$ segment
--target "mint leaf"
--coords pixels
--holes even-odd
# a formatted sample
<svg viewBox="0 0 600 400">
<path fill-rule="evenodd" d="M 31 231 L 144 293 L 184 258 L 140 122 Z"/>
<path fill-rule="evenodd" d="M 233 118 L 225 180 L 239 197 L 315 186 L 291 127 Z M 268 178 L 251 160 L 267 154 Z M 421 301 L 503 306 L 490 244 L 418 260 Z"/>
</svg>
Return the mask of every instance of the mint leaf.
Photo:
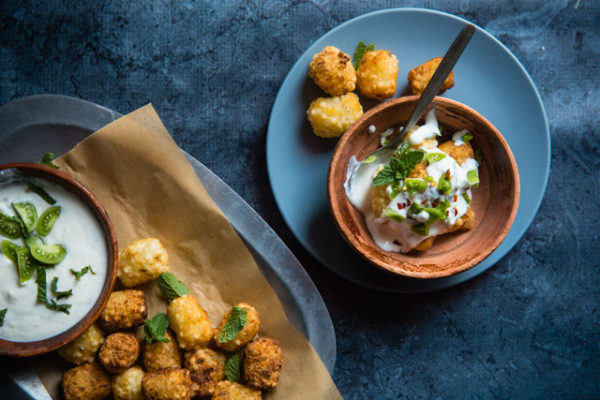
<svg viewBox="0 0 600 400">
<path fill-rule="evenodd" d="M 44 267 L 38 266 L 36 270 L 36 282 L 38 286 L 37 289 L 37 303 L 47 304 L 47 299 L 46 276 L 46 272 Z"/>
<path fill-rule="evenodd" d="M 72 305 L 70 304 L 59 304 L 54 300 L 50 300 L 50 302 L 46 303 L 47 309 L 48 308 L 55 311 L 62 312 L 66 314 L 70 314 L 69 309 L 70 309 Z"/>
<path fill-rule="evenodd" d="M 358 43 L 353 55 L 353 59 L 352 63 L 354 68 L 358 69 L 361 60 L 366 52 L 374 50 L 374 46 L 373 44 L 365 45 L 364 41 L 362 41 Z"/>
<path fill-rule="evenodd" d="M 247 323 L 247 311 L 239 306 L 234 306 L 231 311 L 230 315 L 223 327 L 220 334 L 218 339 L 219 343 L 229 342 L 234 339 Z"/>
<path fill-rule="evenodd" d="M 75 276 L 77 281 L 78 281 L 85 275 L 89 272 L 94 275 L 95 275 L 95 273 L 92 269 L 90 265 L 84 267 L 79 271 L 77 271 L 73 269 L 70 269 L 70 272 Z"/>
<path fill-rule="evenodd" d="M 55 169 L 60 169 L 56 164 L 52 163 L 52 162 L 54 158 L 54 154 L 50 152 L 48 152 L 44 154 L 41 159 L 38 163 L 39 164 L 45 165 L 51 167 Z"/>
<path fill-rule="evenodd" d="M 235 354 L 229 358 L 226 363 L 225 368 L 225 374 L 228 381 L 234 382 L 238 382 L 241 376 L 240 369 L 240 361 L 239 354 Z"/>
<path fill-rule="evenodd" d="M 71 289 L 67 291 L 60 291 L 57 289 L 58 277 L 54 277 L 51 284 L 52 290 L 57 300 L 59 300 L 63 298 L 67 298 L 71 296 L 72 294 L 72 289 Z"/>
<path fill-rule="evenodd" d="M 169 339 L 164 336 L 166 331 L 169 326 L 169 321 L 167 315 L 164 313 L 158 313 L 152 319 L 144 321 L 144 330 L 145 338 L 148 344 L 159 341 L 164 343 L 168 343 Z"/>
<path fill-rule="evenodd" d="M 30 182 L 26 185 L 30 191 L 35 193 L 48 203 L 52 205 L 56 204 L 56 200 L 52 197 L 41 187 Z"/>
<path fill-rule="evenodd" d="M 4 326 L 3 325 L 4 319 L 7 312 L 7 308 L 0 310 L 0 327 Z"/>
<path fill-rule="evenodd" d="M 171 273 L 163 273 L 158 277 L 157 283 L 162 293 L 170 302 L 176 298 L 185 295 L 189 294 L 189 291 L 185 285 L 180 281 Z"/>
<path fill-rule="evenodd" d="M 373 181 L 373 186 L 380 186 L 394 183 L 403 180 L 422 160 L 424 156 L 424 151 L 409 151 L 404 148 L 399 156 L 400 158 L 391 157 L 389 164 L 384 167 L 375 177 Z"/>
</svg>

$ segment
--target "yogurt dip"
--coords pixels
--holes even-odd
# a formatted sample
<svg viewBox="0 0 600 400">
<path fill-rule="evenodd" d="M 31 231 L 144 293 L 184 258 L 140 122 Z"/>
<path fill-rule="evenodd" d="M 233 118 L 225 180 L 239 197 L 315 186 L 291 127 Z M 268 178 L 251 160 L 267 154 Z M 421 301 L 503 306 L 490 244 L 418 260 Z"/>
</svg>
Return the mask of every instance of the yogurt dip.
<svg viewBox="0 0 600 400">
<path fill-rule="evenodd" d="M 472 148 L 469 143 L 473 136 L 466 130 L 456 132 L 450 141 L 438 146 L 437 138 L 441 133 L 433 108 L 425 117 L 425 124 L 418 127 L 409 134 L 394 156 L 382 163 L 363 161 L 366 165 L 358 170 L 360 163 L 353 155 L 348 165 L 347 176 L 344 186 L 348 199 L 365 217 L 366 224 L 376 244 L 383 250 L 407 253 L 413 249 L 426 250 L 433 242 L 435 236 L 462 228 L 467 228 L 474 215 L 470 207 L 472 196 L 472 188 L 478 185 L 478 163 L 474 157 Z M 411 156 L 421 160 L 403 175 L 403 166 Z M 380 174 L 392 176 L 382 185 Z M 381 134 L 386 138 L 390 135 L 390 128 Z M 454 154 L 456 159 L 448 153 Z"/>
<path fill-rule="evenodd" d="M 4 254 L 0 254 L 0 310 L 6 309 L 2 326 L 0 326 L 0 338 L 15 342 L 37 341 L 58 335 L 78 323 L 91 309 L 101 294 L 107 272 L 108 253 L 103 229 L 90 208 L 75 194 L 61 186 L 40 178 L 14 179 L 9 178 L 8 182 L 0 181 L 0 212 L 9 216 L 15 216 L 15 211 L 11 204 L 28 202 L 34 205 L 39 215 L 51 206 L 37 194 L 27 189 L 27 182 L 42 188 L 57 201 L 55 205 L 61 208 L 60 214 L 49 233 L 41 239 L 48 245 L 55 244 L 62 246 L 66 251 L 64 259 L 58 263 L 45 268 L 46 278 L 46 294 L 49 302 L 54 301 L 58 304 L 70 304 L 68 314 L 49 307 L 38 301 L 38 287 L 36 273 L 27 282 L 19 283 L 18 267 Z M 52 287 L 53 278 L 58 278 L 57 285 L 58 292 L 72 290 L 72 296 L 58 299 Z M 0 235 L 0 240 L 7 240 L 22 247 L 27 247 L 22 238 L 11 239 Z M 79 272 L 87 266 L 91 267 L 78 280 L 72 270 Z"/>
</svg>

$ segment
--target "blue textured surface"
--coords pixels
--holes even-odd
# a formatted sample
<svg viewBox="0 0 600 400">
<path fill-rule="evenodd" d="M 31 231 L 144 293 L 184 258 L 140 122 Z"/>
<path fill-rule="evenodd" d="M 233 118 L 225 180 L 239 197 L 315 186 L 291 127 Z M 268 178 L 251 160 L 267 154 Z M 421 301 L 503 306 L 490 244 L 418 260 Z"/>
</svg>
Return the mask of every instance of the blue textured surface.
<svg viewBox="0 0 600 400">
<path fill-rule="evenodd" d="M 0 3 L 0 103 L 37 93 L 57 93 L 77 96 L 125 113 L 151 101 L 180 146 L 211 168 L 249 202 L 273 226 L 300 259 L 323 294 L 337 330 L 338 360 L 334 379 L 346 399 L 445 398 L 591 398 L 600 397 L 600 327 L 599 218 L 600 122 L 598 101 L 600 97 L 600 4 L 595 1 L 453 1 L 273 1 L 257 2 L 85 1 L 69 4 L 56 0 L 37 2 L 5 0 Z M 522 61 L 536 83 L 546 107 L 552 134 L 552 169 L 545 199 L 530 229 L 513 250 L 492 269 L 469 282 L 441 292 L 416 296 L 386 295 L 355 286 L 328 272 L 299 245 L 278 213 L 267 181 L 265 162 L 265 134 L 270 107 L 287 71 L 311 43 L 341 22 L 363 13 L 392 6 L 425 6 L 453 13 L 477 23 L 501 40 Z"/>
</svg>

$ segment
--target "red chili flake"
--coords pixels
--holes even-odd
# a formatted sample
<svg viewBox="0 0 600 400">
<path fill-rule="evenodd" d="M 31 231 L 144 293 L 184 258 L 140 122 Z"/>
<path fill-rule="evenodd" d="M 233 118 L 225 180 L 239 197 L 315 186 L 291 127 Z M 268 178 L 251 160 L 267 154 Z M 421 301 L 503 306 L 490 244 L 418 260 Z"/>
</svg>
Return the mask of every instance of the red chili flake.
<svg viewBox="0 0 600 400">
<path fill-rule="evenodd" d="M 397 203 L 397 207 L 400 209 L 404 209 L 406 208 L 406 204 L 404 203 Z"/>
<path fill-rule="evenodd" d="M 446 210 L 446 215 L 449 216 L 449 210 Z"/>
<path fill-rule="evenodd" d="M 455 206 L 453 209 L 456 217 L 457 213 L 458 215 L 458 212 Z"/>
<path fill-rule="evenodd" d="M 423 200 L 421 203 L 421 205 L 426 205 L 427 201 L 428 200 Z"/>
<path fill-rule="evenodd" d="M 437 199 L 435 199 L 432 204 L 433 207 L 437 207 L 437 205 L 438 205 L 440 201 L 439 198 Z"/>
<path fill-rule="evenodd" d="M 446 172 L 446 179 L 449 179 L 450 177 L 450 170 L 449 168 Z"/>
<path fill-rule="evenodd" d="M 454 202 L 457 202 L 458 197 L 456 193 L 454 196 Z"/>
</svg>

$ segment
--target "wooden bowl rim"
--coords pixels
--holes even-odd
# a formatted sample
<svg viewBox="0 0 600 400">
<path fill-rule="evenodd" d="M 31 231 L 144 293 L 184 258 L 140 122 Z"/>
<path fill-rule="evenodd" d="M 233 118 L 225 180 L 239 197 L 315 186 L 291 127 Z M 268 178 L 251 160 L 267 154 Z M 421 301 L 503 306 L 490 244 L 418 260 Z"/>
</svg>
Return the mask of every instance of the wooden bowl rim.
<svg viewBox="0 0 600 400">
<path fill-rule="evenodd" d="M 442 105 L 453 106 L 463 110 L 465 114 L 481 121 L 492 132 L 509 159 L 510 169 L 512 173 L 512 195 L 514 199 L 509 215 L 504 224 L 497 229 L 500 233 L 492 244 L 476 256 L 466 262 L 451 268 L 435 271 L 414 271 L 403 268 L 403 264 L 392 265 L 376 257 L 372 257 L 363 251 L 361 246 L 354 238 L 349 229 L 338 216 L 341 205 L 337 203 L 335 194 L 339 187 L 333 181 L 333 173 L 341 167 L 346 172 L 349 158 L 342 160 L 342 150 L 359 128 L 375 114 L 385 109 L 404 103 L 408 104 L 416 102 L 420 96 L 416 95 L 410 95 L 388 100 L 372 108 L 361 116 L 342 136 L 337 143 L 332 155 L 329 166 L 327 180 L 327 187 L 329 208 L 336 225 L 342 236 L 358 254 L 371 264 L 390 273 L 416 279 L 433 279 L 451 276 L 467 270 L 477 265 L 490 255 L 502 242 L 510 230 L 516 216 L 520 199 L 520 180 L 517 165 L 509 145 L 495 126 L 479 113 L 470 107 L 455 100 L 437 96 L 432 100 L 432 105 Z M 376 254 L 389 253 L 394 252 L 387 252 L 376 246 Z M 348 202 L 350 207 L 354 207 L 344 194 L 343 201 Z"/>
<path fill-rule="evenodd" d="M 69 329 L 55 336 L 40 340 L 28 342 L 16 342 L 0 338 L 0 356 L 25 357 L 48 353 L 57 349 L 78 337 L 95 322 L 107 301 L 116 281 L 118 265 L 118 249 L 117 240 L 113 225 L 107 212 L 89 189 L 69 175 L 63 172 L 41 164 L 19 162 L 13 163 L 0 164 L 0 171 L 11 169 L 16 169 L 28 176 L 33 176 L 45 179 L 58 184 L 73 192 L 91 209 L 103 228 L 107 249 L 107 271 L 103 287 L 99 297 L 85 316 Z"/>
</svg>

